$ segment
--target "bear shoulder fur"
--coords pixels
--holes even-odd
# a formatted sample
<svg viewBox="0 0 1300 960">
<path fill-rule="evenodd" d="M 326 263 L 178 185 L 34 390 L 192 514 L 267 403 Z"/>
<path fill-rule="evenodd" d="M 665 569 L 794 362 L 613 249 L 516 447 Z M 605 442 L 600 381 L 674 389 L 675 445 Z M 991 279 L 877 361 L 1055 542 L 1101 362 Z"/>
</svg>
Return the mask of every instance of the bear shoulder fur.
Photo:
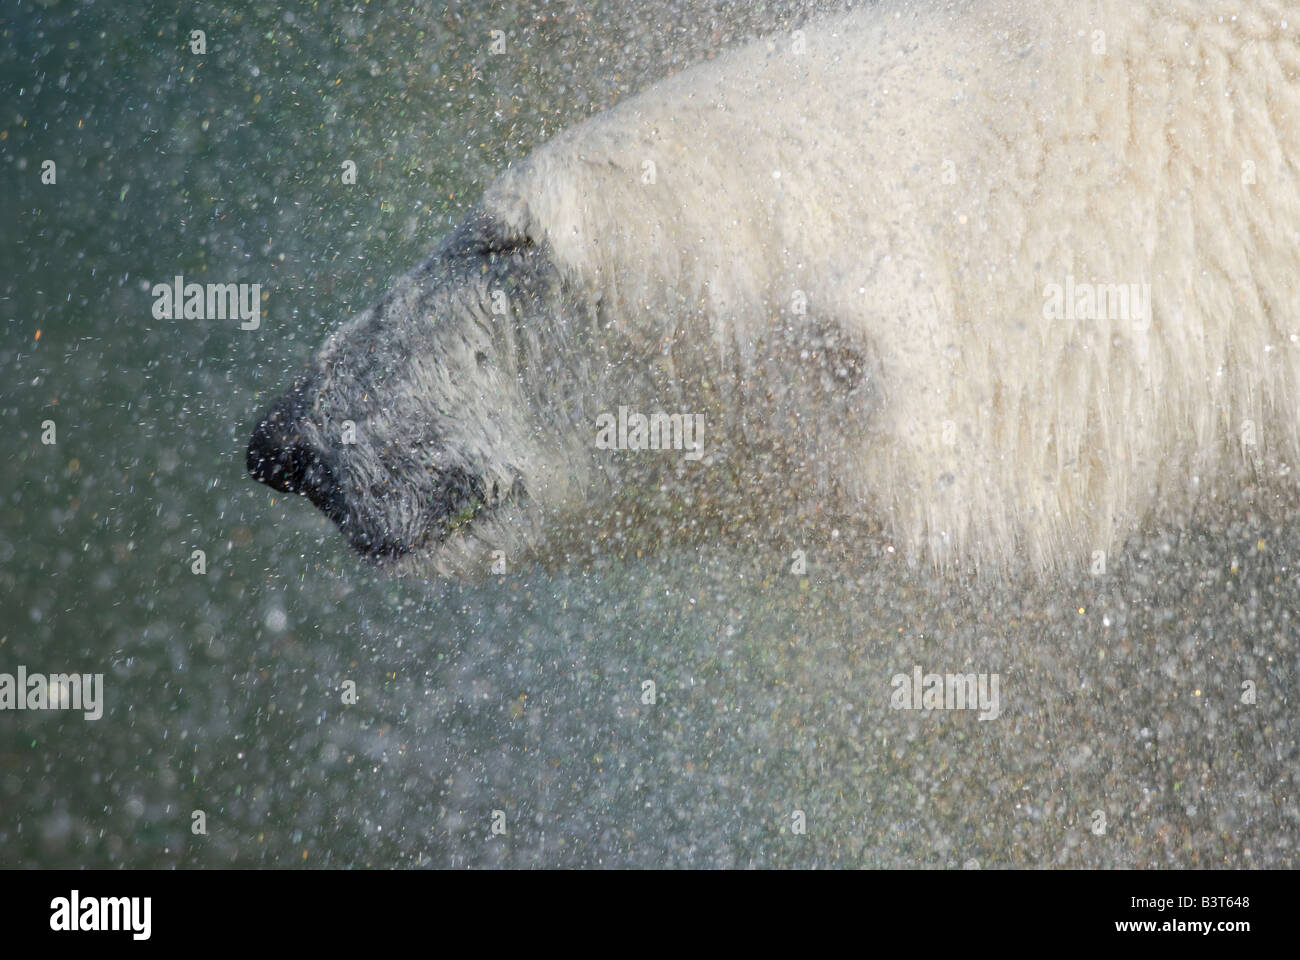
<svg viewBox="0 0 1300 960">
<path fill-rule="evenodd" d="M 878 515 L 900 543 L 940 564 L 1000 568 L 1018 559 L 1045 569 L 1110 550 L 1153 511 L 1181 515 L 1198 499 L 1250 476 L 1284 474 L 1297 455 L 1300 325 L 1295 296 L 1300 274 L 1300 5 L 1288 2 L 977 0 L 951 3 L 886 3 L 740 49 L 681 73 L 558 136 L 505 173 L 486 192 L 481 207 L 514 234 L 544 247 L 569 285 L 592 290 L 626 337 L 651 345 L 694 338 L 741 381 L 762 364 L 765 345 L 801 326 L 833 327 L 860 357 L 871 382 L 833 437 L 835 481 L 849 508 Z"/>
</svg>

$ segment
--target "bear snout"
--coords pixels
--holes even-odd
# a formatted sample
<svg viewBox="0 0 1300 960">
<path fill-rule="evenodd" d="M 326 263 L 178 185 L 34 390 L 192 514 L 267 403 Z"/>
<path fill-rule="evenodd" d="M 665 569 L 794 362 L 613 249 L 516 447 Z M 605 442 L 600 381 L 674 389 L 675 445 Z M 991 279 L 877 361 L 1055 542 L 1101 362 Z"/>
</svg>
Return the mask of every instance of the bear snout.
<svg viewBox="0 0 1300 960">
<path fill-rule="evenodd" d="M 282 403 L 271 410 L 255 429 L 248 445 L 246 463 L 249 474 L 256 480 L 278 491 L 305 495 L 315 506 L 332 517 L 338 506 L 339 486 L 326 454 L 305 440 L 299 428 L 299 418 L 292 406 Z"/>
</svg>

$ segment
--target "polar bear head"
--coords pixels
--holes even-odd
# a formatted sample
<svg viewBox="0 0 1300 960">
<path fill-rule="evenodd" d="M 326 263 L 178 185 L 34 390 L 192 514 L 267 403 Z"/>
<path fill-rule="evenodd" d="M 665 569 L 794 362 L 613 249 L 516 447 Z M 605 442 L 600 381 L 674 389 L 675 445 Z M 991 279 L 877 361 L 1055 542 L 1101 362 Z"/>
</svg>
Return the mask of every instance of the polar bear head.
<svg viewBox="0 0 1300 960">
<path fill-rule="evenodd" d="M 584 450 L 573 448 L 571 418 L 581 415 L 582 363 L 554 363 L 556 315 L 580 315 L 583 304 L 567 297 L 545 254 L 524 237 L 506 237 L 499 225 L 480 215 L 468 217 L 432 257 L 399 281 L 381 300 L 341 327 L 255 428 L 247 452 L 247 468 L 254 478 L 278 490 L 302 494 L 335 522 L 356 551 L 382 565 L 455 572 L 497 550 L 515 557 L 536 541 L 541 525 L 539 491 L 545 488 L 549 505 L 563 501 L 580 483 Z"/>
</svg>

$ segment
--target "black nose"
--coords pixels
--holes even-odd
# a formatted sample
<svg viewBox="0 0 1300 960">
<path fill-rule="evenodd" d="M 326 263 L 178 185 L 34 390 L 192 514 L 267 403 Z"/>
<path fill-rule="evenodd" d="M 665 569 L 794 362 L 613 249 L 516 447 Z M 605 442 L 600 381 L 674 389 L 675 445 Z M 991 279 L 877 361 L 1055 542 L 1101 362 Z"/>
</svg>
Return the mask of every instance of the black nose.
<svg viewBox="0 0 1300 960">
<path fill-rule="evenodd" d="M 337 504 L 337 483 L 326 453 L 305 441 L 301 432 L 301 392 L 297 387 L 275 406 L 255 428 L 247 450 L 246 465 L 251 477 L 281 492 L 304 494 L 319 508 L 329 513 Z"/>
</svg>

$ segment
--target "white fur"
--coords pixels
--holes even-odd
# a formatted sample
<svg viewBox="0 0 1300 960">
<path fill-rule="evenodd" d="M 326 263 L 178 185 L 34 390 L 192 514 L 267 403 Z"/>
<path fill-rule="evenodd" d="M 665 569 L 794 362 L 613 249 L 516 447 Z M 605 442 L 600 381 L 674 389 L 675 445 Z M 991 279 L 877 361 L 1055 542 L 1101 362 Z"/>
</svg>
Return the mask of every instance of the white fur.
<svg viewBox="0 0 1300 960">
<path fill-rule="evenodd" d="M 854 510 L 871 511 L 905 544 L 942 565 L 1004 566 L 1018 558 L 1046 568 L 1110 550 L 1157 507 L 1180 515 L 1203 493 L 1248 469 L 1275 475 L 1297 456 L 1300 321 L 1297 317 L 1300 126 L 1300 3 L 1198 0 L 1061 0 L 885 3 L 807 28 L 803 55 L 792 51 L 800 37 L 776 36 L 679 74 L 552 140 L 489 187 L 483 205 L 513 228 L 545 243 L 566 276 L 597 291 L 630 329 L 656 339 L 691 315 L 720 356 L 745 356 L 764 335 L 791 322 L 787 306 L 795 289 L 808 294 L 808 317 L 836 322 L 869 357 L 876 382 L 871 407 L 845 426 L 841 482 Z M 1044 288 L 1069 276 L 1080 282 L 1150 284 L 1153 307 L 1149 331 L 1119 321 L 1044 319 Z M 1254 423 L 1256 446 L 1239 442 L 1246 420 Z M 646 160 L 655 165 L 656 183 L 641 182 Z"/>
</svg>

